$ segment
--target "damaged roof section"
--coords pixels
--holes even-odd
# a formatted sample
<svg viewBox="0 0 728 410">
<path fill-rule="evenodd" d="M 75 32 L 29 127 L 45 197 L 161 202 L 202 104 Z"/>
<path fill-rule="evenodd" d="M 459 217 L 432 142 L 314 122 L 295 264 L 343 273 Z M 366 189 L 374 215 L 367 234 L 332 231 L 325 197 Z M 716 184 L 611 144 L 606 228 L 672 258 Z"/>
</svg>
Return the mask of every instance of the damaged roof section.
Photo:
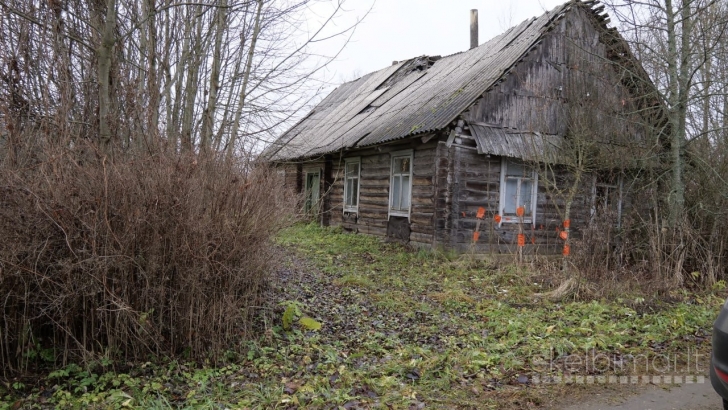
<svg viewBox="0 0 728 410">
<path fill-rule="evenodd" d="M 618 164 L 623 167 L 641 168 L 658 166 L 658 159 L 653 148 L 640 140 L 620 141 L 605 141 L 594 139 L 587 144 L 575 145 L 573 139 L 568 136 L 550 135 L 537 132 L 511 129 L 483 123 L 472 122 L 467 124 L 471 134 L 475 139 L 478 153 L 483 154 L 519 158 L 529 162 L 568 165 L 573 165 L 578 159 L 580 155 L 577 150 L 581 149 L 585 155 L 590 155 L 593 167 L 610 168 Z"/>
<path fill-rule="evenodd" d="M 340 86 L 329 95 L 310 113 L 265 150 L 263 154 L 269 160 L 278 161 L 315 156 L 350 148 L 367 146 L 445 128 L 477 99 L 503 78 L 540 40 L 567 11 L 577 3 L 570 2 L 540 16 L 525 21 L 483 44 L 468 51 L 441 58 L 423 56 L 403 61 Z"/>
<path fill-rule="evenodd" d="M 469 125 L 472 134 L 476 141 L 478 153 L 485 154 L 518 158 L 534 162 L 542 162 L 558 164 L 564 161 L 562 149 L 564 137 L 555 135 L 546 135 L 536 132 L 518 131 L 485 124 L 471 123 Z"/>
</svg>

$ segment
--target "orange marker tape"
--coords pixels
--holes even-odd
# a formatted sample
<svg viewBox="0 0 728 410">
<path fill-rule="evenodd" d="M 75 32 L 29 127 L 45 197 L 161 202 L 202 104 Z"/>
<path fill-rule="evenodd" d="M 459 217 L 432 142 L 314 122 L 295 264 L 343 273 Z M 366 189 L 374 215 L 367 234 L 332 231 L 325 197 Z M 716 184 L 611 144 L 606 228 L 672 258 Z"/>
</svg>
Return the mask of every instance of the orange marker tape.
<svg viewBox="0 0 728 410">
<path fill-rule="evenodd" d="M 564 228 L 570 228 L 570 220 L 568 219 L 566 220 L 564 220 L 563 224 Z"/>
<path fill-rule="evenodd" d="M 475 231 L 473 234 L 473 242 L 477 242 L 479 238 L 480 234 L 480 232 L 479 231 Z"/>
<path fill-rule="evenodd" d="M 570 254 L 570 246 L 568 245 L 564 245 L 563 250 L 562 252 L 563 256 L 569 256 Z"/>
<path fill-rule="evenodd" d="M 494 219 L 496 223 L 500 223 L 502 219 L 500 215 L 498 214 L 497 213 L 494 217 Z"/>
<path fill-rule="evenodd" d="M 477 212 L 476 216 L 478 219 L 482 219 L 484 217 L 485 213 L 485 209 L 483 207 L 479 207 Z"/>
<path fill-rule="evenodd" d="M 522 217 L 524 215 L 525 211 L 524 207 L 520 206 L 516 209 L 516 215 L 520 217 Z"/>
<path fill-rule="evenodd" d="M 562 231 L 559 233 L 559 237 L 564 240 L 566 240 L 568 237 L 568 232 L 566 231 Z"/>
<path fill-rule="evenodd" d="M 518 234 L 517 239 L 517 243 L 519 247 L 521 247 L 525 246 L 525 235 L 523 234 Z"/>
</svg>

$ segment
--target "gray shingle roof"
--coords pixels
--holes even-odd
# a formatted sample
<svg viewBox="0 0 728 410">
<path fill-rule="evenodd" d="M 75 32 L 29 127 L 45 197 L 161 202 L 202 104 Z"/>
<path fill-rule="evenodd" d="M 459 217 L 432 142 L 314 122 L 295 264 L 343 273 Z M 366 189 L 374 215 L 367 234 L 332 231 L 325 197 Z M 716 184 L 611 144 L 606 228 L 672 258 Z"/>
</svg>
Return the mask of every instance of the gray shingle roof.
<svg viewBox="0 0 728 410">
<path fill-rule="evenodd" d="M 503 77 L 536 45 L 557 19 L 563 16 L 575 3 L 570 1 L 539 17 L 527 20 L 476 48 L 436 60 L 425 57 L 414 58 L 369 74 L 359 79 L 343 84 L 332 92 L 305 117 L 267 148 L 262 155 L 270 160 L 277 161 L 315 156 L 344 149 L 372 145 L 444 128 Z"/>
</svg>

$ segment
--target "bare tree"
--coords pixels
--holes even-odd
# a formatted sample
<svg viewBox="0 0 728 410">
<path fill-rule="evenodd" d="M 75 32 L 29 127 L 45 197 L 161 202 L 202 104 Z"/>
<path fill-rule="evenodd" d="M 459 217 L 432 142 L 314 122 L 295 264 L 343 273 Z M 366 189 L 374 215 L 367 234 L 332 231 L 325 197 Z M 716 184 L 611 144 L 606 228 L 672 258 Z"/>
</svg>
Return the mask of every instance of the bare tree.
<svg viewBox="0 0 728 410">
<path fill-rule="evenodd" d="M 190 3 L 167 0 L 97 0 L 90 2 L 75 0 L 32 1 L 0 0 L 0 60 L 3 65 L 0 98 L 6 123 L 15 123 L 11 138 L 20 138 L 19 130 L 44 124 L 44 139 L 68 134 L 67 143 L 77 137 L 96 141 L 103 156 L 117 150 L 155 150 L 161 147 L 189 152 L 218 150 L 230 157 L 244 149 L 256 149 L 297 116 L 323 80 L 318 74 L 337 54 L 322 58 L 309 51 L 313 43 L 339 38 L 349 38 L 357 23 L 338 30 L 332 26 L 344 12 L 343 0 L 339 0 L 319 26 L 305 32 L 302 22 L 309 8 L 320 0 L 247 0 L 231 3 L 226 0 L 208 0 Z M 36 133 L 21 138 L 39 138 Z"/>
<path fill-rule="evenodd" d="M 728 4 L 717 0 L 650 0 L 639 2 L 608 0 L 608 4 L 628 42 L 654 81 L 656 88 L 655 96 L 665 108 L 666 120 L 662 129 L 657 130 L 668 149 L 663 174 L 656 175 L 662 183 L 662 201 L 654 206 L 659 210 L 664 203 L 666 212 L 656 212 L 652 226 L 651 244 L 653 264 L 659 272 L 658 277 L 676 285 L 684 283 L 686 277 L 712 284 L 724 270 L 722 261 L 726 253 L 724 243 L 728 230 L 723 215 L 728 191 L 726 160 L 723 142 L 726 134 L 726 101 L 725 70 L 728 63 Z M 694 274 L 685 275 L 686 268 Z"/>
<path fill-rule="evenodd" d="M 669 207 L 669 224 L 674 227 L 684 215 L 685 205 L 685 150 L 687 142 L 702 135 L 707 135 L 706 130 L 690 136 L 694 124 L 689 124 L 690 114 L 701 102 L 706 116 L 711 108 L 706 109 L 706 92 L 710 93 L 713 62 L 728 34 L 728 17 L 725 13 L 725 5 L 716 0 L 650 0 L 639 2 L 608 0 L 609 5 L 631 47 L 655 81 L 659 98 L 667 108 L 668 123 L 662 132 L 667 135 L 670 145 L 671 176 L 667 199 Z M 710 125 L 705 116 L 702 125 Z"/>
</svg>

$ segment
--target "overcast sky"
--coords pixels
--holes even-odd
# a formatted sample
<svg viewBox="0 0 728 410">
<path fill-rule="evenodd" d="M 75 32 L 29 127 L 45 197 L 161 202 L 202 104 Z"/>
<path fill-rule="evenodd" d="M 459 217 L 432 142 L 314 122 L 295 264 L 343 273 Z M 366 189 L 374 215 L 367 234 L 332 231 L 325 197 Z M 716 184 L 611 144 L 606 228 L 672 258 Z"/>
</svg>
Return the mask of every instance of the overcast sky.
<svg viewBox="0 0 728 410">
<path fill-rule="evenodd" d="M 384 68 L 396 60 L 402 60 L 421 55 L 447 55 L 467 50 L 469 46 L 470 9 L 479 9 L 479 40 L 480 44 L 524 20 L 539 15 L 567 1 L 564 0 L 348 0 L 345 4 L 346 12 L 336 19 L 332 30 L 341 29 L 362 18 L 362 22 L 357 26 L 352 38 L 335 61 L 326 68 L 326 77 L 334 84 L 352 80 L 370 72 Z M 327 14 L 335 0 L 314 7 L 308 20 L 309 27 L 315 27 L 318 20 Z M 341 47 L 341 42 L 328 41 L 318 46 L 316 51 L 325 55 L 333 55 Z"/>
</svg>

